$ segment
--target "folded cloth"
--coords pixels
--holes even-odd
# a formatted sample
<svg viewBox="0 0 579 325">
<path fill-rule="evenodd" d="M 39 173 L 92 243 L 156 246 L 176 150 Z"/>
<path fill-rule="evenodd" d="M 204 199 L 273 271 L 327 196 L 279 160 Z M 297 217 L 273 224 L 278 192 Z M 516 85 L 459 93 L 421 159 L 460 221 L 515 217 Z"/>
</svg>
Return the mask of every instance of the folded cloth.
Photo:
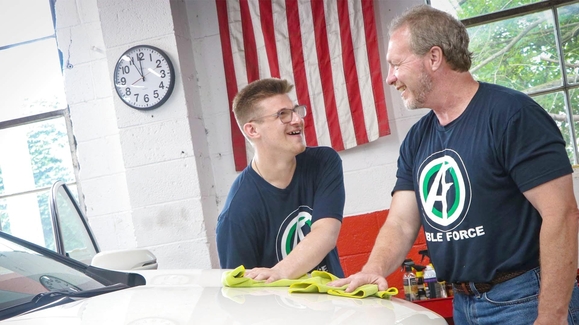
<svg viewBox="0 0 579 325">
<path fill-rule="evenodd" d="M 290 286 L 290 285 L 308 277 L 306 274 L 298 279 L 282 279 L 268 283 L 264 280 L 256 280 L 249 278 L 245 277 L 245 267 L 242 265 L 231 271 L 224 272 L 222 276 L 222 282 L 224 286 L 231 287 L 286 287 Z"/>
<path fill-rule="evenodd" d="M 283 279 L 267 283 L 263 280 L 255 280 L 245 277 L 245 267 L 242 265 L 231 271 L 223 273 L 222 284 L 228 287 L 289 287 L 289 293 L 325 293 L 336 296 L 356 298 L 363 298 L 373 296 L 384 299 L 390 299 L 391 296 L 398 294 L 397 288 L 391 287 L 384 291 L 379 291 L 377 284 L 366 284 L 359 287 L 349 293 L 345 291 L 347 285 L 340 287 L 331 287 L 326 284 L 339 278 L 328 272 L 316 270 L 297 279 Z"/>
</svg>

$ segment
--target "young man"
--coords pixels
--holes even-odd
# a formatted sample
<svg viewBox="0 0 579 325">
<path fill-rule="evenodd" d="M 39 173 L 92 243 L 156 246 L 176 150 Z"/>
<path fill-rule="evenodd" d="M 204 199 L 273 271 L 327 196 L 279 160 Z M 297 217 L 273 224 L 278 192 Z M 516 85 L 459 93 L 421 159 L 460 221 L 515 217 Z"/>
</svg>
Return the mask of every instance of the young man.
<svg viewBox="0 0 579 325">
<path fill-rule="evenodd" d="M 450 15 L 427 6 L 417 6 L 394 20 L 391 25 L 387 59 L 389 70 L 387 82 L 401 92 L 404 103 L 409 109 L 428 108 L 432 110 L 412 127 L 401 146 L 396 183 L 389 215 L 379 234 L 368 261 L 359 274 L 336 281 L 331 285 L 339 286 L 349 283 L 348 291 L 365 283 L 376 283 L 382 290 L 388 287 L 384 277 L 398 268 L 414 242 L 420 227 L 424 226 L 428 247 L 438 278 L 454 284 L 454 320 L 456 324 L 562 324 L 579 322 L 579 292 L 575 280 L 577 269 L 577 237 L 579 212 L 573 193 L 572 172 L 561 133 L 549 115 L 529 97 L 519 92 L 499 86 L 475 81 L 470 73 L 471 54 L 468 50 L 469 37 L 463 24 Z"/>
<path fill-rule="evenodd" d="M 258 280 L 272 281 L 297 278 L 314 269 L 328 271 L 337 276 L 343 276 L 336 247 L 336 243 L 341 226 L 345 196 L 341 159 L 333 149 L 326 147 L 305 147 L 303 135 L 306 106 L 295 105 L 288 95 L 294 86 L 283 80 L 271 78 L 252 82 L 237 94 L 233 102 L 233 110 L 239 127 L 254 148 L 255 153 L 251 164 L 243 170 L 234 182 L 217 223 L 217 247 L 222 268 L 233 268 L 243 265 L 247 269 L 246 276 Z"/>
</svg>

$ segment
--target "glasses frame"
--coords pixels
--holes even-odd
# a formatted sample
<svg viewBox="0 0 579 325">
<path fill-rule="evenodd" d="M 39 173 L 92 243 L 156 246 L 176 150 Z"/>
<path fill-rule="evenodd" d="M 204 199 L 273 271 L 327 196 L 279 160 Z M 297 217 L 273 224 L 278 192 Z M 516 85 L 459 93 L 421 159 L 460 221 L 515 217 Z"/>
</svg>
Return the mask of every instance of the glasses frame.
<svg viewBox="0 0 579 325">
<path fill-rule="evenodd" d="M 270 114 L 255 118 L 250 120 L 248 123 L 251 122 L 267 117 L 272 117 L 279 118 L 282 123 L 286 124 L 290 123 L 293 119 L 293 114 L 295 114 L 302 119 L 306 116 L 307 116 L 307 106 L 305 105 L 297 105 L 290 109 L 286 108 L 281 109 L 277 112 L 273 114 Z M 286 122 L 284 122 L 281 118 L 281 114 L 286 111 L 291 111 L 290 119 Z M 303 106 L 303 116 L 300 116 L 300 115 L 297 110 L 302 108 Z"/>
</svg>

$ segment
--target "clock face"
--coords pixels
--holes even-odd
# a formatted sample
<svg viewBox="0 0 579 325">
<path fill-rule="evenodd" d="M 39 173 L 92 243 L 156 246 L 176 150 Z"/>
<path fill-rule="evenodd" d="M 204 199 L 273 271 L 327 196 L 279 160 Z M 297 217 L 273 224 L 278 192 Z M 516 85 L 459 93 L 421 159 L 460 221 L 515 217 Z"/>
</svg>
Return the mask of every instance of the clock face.
<svg viewBox="0 0 579 325">
<path fill-rule="evenodd" d="M 174 87 L 174 82 L 175 78 L 173 65 L 167 55 L 161 50 L 152 46 L 140 45 L 131 48 L 122 54 L 116 65 L 114 73 L 114 84 L 118 95 L 127 105 L 136 109 L 144 110 L 148 110 L 156 108 L 163 104 L 170 96 Z"/>
</svg>

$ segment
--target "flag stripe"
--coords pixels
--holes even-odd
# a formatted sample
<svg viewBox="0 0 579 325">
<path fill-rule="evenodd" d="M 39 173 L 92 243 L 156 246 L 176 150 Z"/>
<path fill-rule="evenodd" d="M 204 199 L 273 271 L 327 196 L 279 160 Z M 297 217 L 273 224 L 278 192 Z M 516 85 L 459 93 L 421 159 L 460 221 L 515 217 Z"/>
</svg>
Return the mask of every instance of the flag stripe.
<svg viewBox="0 0 579 325">
<path fill-rule="evenodd" d="M 301 34 L 299 12 L 297 0 L 286 0 L 286 5 L 287 21 L 292 23 L 288 25 L 288 30 L 291 53 L 293 73 L 295 80 L 294 79 L 298 103 L 307 105 L 311 111 L 312 108 L 308 90 L 305 68 L 303 63 L 304 59 Z M 312 114 L 308 114 L 305 119 L 305 130 L 304 130 L 306 142 L 313 146 L 317 146 L 317 138 L 315 132 Z"/>
<path fill-rule="evenodd" d="M 385 102 L 372 0 L 216 0 L 228 97 L 230 106 L 236 92 L 250 82 L 267 77 L 277 77 L 285 79 L 294 84 L 294 88 L 288 95 L 299 103 L 308 106 L 308 114 L 305 118 L 304 137 L 308 146 L 326 145 L 331 146 L 338 151 L 354 147 L 390 133 Z M 245 139 L 237 127 L 234 116 L 231 112 L 231 127 L 236 170 L 243 170 L 252 154 L 253 148 Z"/>
<path fill-rule="evenodd" d="M 279 70 L 278 59 L 274 28 L 271 27 L 276 25 L 274 25 L 272 10 L 272 4 L 270 0 L 260 0 L 259 3 L 261 23 L 261 27 L 263 32 L 265 49 L 267 54 L 268 62 L 271 76 L 273 77 L 280 78 L 280 74 Z"/>
<path fill-rule="evenodd" d="M 324 7 L 324 3 L 320 1 L 312 1 L 311 4 L 315 43 L 319 73 L 325 107 L 327 122 L 331 126 L 329 129 L 330 134 L 331 146 L 337 150 L 344 150 L 344 145 L 335 97 L 333 83 L 334 79 L 330 58 L 326 53 L 330 53 L 328 42 Z"/>
<path fill-rule="evenodd" d="M 258 57 L 256 46 L 256 42 L 253 25 L 253 20 L 251 16 L 249 6 L 247 0 L 240 0 L 241 26 L 242 26 L 243 42 L 245 54 L 245 66 L 247 73 L 247 77 L 248 83 L 259 79 L 259 64 L 255 64 L 259 62 Z"/>
<path fill-rule="evenodd" d="M 390 134 L 390 128 L 389 128 L 384 90 L 382 79 L 380 60 L 380 56 L 378 46 L 376 27 L 372 0 L 362 0 L 362 10 L 364 14 L 364 20 L 366 39 L 366 46 L 367 50 L 371 76 L 371 81 L 372 85 L 377 118 L 378 122 L 379 136 L 385 136 Z"/>
<path fill-rule="evenodd" d="M 358 73 L 356 67 L 356 62 L 354 56 L 354 48 L 350 28 L 350 24 L 348 6 L 348 2 L 343 0 L 338 0 L 338 14 L 340 25 L 340 33 L 342 37 L 342 55 L 346 85 L 354 129 L 357 144 L 367 143 L 368 139 L 366 131 L 363 108 L 360 97 L 360 87 L 358 81 Z"/>
<path fill-rule="evenodd" d="M 227 4 L 225 0 L 216 0 L 218 18 L 220 35 L 221 35 L 222 50 L 224 62 L 224 70 L 227 77 L 226 80 L 226 85 L 229 107 L 231 107 L 234 96 L 238 91 L 235 74 L 235 70 L 229 33 L 229 26 Z M 235 118 L 233 111 L 230 108 L 230 128 L 232 136 L 232 142 L 234 158 L 235 170 L 242 170 L 246 164 L 247 159 L 245 147 L 245 138 L 238 127 Z"/>
</svg>

